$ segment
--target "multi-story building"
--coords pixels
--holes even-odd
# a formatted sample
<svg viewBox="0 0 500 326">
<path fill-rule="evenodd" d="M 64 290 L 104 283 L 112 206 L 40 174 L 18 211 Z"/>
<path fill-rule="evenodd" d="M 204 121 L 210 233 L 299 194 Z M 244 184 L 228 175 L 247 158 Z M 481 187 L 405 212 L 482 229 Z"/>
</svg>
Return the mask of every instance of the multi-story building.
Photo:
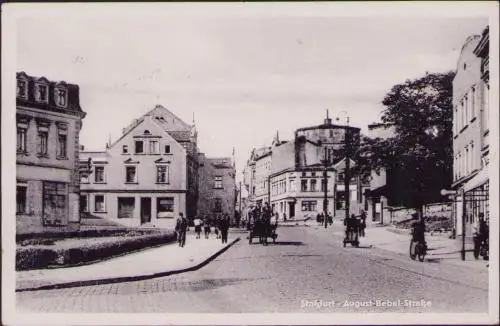
<svg viewBox="0 0 500 326">
<path fill-rule="evenodd" d="M 90 164 L 90 169 L 83 169 L 89 173 L 82 173 L 81 189 L 82 193 L 81 198 L 82 208 L 94 215 L 116 220 L 122 224 L 130 226 L 149 224 L 161 227 L 172 227 L 176 216 L 181 213 L 193 218 L 196 214 L 198 157 L 196 142 L 196 130 L 194 125 L 188 125 L 168 110 L 161 106 L 156 107 L 124 129 L 121 137 L 102 152 L 81 152 L 81 167 Z M 190 192 L 189 187 L 195 189 Z"/>
<path fill-rule="evenodd" d="M 204 153 L 199 153 L 199 181 L 198 216 L 213 216 L 219 214 L 229 214 L 232 221 L 235 215 L 236 195 L 236 184 L 235 179 L 236 173 L 233 161 L 229 158 L 207 158 Z"/>
<path fill-rule="evenodd" d="M 325 187 L 323 174 L 327 173 L 327 211 L 334 215 L 344 216 L 346 207 L 345 194 L 345 181 L 342 176 L 345 171 L 345 135 L 348 130 L 348 141 L 351 140 L 351 148 L 355 148 L 359 139 L 359 128 L 346 126 L 334 125 L 328 117 L 322 125 L 296 129 L 294 141 L 280 141 L 277 135 L 270 147 L 266 147 L 253 151 L 244 171 L 244 182 L 249 195 L 250 206 L 259 202 L 270 202 L 274 212 L 285 214 L 289 218 L 300 218 L 314 216 L 324 211 L 323 204 Z M 361 188 L 356 178 L 350 178 L 349 189 L 350 210 L 354 212 L 362 201 Z M 327 162 L 327 169 L 325 169 L 325 157 Z M 351 164 L 355 163 L 350 159 Z"/>
<path fill-rule="evenodd" d="M 483 213 L 487 219 L 489 215 L 489 176 L 488 172 L 489 134 L 489 40 L 488 28 L 486 28 L 481 36 L 475 35 L 468 38 L 463 45 L 458 61 L 456 73 L 453 83 L 453 150 L 454 154 L 453 177 L 454 182 L 452 188 L 458 190 L 455 200 L 454 211 L 457 235 L 472 236 L 472 225 L 477 222 L 478 214 Z"/>
<path fill-rule="evenodd" d="M 16 74 L 17 80 L 16 113 L 17 135 L 16 174 L 17 181 L 16 194 L 16 220 L 17 232 L 45 231 L 52 226 L 63 226 L 80 221 L 79 210 L 79 135 L 85 115 L 80 106 L 79 95 L 79 87 L 74 84 L 69 84 L 63 81 L 59 82 L 50 81 L 44 77 L 37 78 L 21 72 Z"/>
</svg>

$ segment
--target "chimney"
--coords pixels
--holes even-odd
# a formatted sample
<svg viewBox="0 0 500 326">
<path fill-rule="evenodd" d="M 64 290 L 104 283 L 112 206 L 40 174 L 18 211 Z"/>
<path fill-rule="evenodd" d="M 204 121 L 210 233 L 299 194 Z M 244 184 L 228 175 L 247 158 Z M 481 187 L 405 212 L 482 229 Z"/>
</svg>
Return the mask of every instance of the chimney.
<svg viewBox="0 0 500 326">
<path fill-rule="evenodd" d="M 331 125 L 332 123 L 331 117 L 330 119 L 329 116 L 329 112 L 327 108 L 326 113 L 326 119 L 324 120 L 324 124 L 327 125 Z"/>
</svg>

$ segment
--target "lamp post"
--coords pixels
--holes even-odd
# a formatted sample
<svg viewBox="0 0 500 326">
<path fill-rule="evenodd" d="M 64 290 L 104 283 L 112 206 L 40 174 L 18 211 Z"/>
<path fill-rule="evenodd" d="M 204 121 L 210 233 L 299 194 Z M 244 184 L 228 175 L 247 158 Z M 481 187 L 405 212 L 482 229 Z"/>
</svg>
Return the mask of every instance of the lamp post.
<svg viewBox="0 0 500 326">
<path fill-rule="evenodd" d="M 349 117 L 346 111 L 344 110 L 338 113 L 345 113 L 346 117 L 346 124 L 344 127 L 345 132 L 344 135 L 344 145 L 345 157 L 346 163 L 345 161 L 344 183 L 345 199 L 346 203 L 345 210 L 345 219 L 349 218 L 350 204 L 350 147 L 349 124 Z M 339 117 L 337 116 L 336 120 L 339 121 Z"/>
</svg>

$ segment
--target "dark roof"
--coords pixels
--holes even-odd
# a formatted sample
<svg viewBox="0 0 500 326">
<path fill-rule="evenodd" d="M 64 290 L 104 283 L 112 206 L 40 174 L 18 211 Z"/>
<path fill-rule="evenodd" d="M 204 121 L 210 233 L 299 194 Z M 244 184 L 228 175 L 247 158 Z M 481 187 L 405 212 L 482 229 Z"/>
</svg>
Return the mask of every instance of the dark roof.
<svg viewBox="0 0 500 326">
<path fill-rule="evenodd" d="M 80 105 L 79 94 L 79 85 L 67 83 L 64 81 L 51 81 L 44 77 L 39 77 L 27 75 L 25 72 L 18 72 L 16 75 L 16 79 L 25 79 L 27 82 L 27 98 L 16 97 L 16 106 L 22 106 L 31 107 L 47 111 L 64 113 L 81 116 L 83 118 L 86 114 L 82 109 Z M 49 91 L 47 95 L 48 97 L 48 103 L 37 102 L 35 96 L 35 83 L 43 83 L 48 85 Z M 56 105 L 55 98 L 55 90 L 58 86 L 67 89 L 67 106 L 63 107 Z"/>
</svg>

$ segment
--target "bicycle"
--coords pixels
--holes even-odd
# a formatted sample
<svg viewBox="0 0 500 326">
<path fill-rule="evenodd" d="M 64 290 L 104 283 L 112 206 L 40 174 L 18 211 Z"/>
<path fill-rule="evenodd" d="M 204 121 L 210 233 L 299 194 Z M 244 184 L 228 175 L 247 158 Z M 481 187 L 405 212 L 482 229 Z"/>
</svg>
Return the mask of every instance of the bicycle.
<svg viewBox="0 0 500 326">
<path fill-rule="evenodd" d="M 420 262 L 423 262 L 426 254 L 427 248 L 426 244 L 420 241 L 416 241 L 412 240 L 410 244 L 410 258 L 415 261 L 417 257 Z"/>
</svg>

